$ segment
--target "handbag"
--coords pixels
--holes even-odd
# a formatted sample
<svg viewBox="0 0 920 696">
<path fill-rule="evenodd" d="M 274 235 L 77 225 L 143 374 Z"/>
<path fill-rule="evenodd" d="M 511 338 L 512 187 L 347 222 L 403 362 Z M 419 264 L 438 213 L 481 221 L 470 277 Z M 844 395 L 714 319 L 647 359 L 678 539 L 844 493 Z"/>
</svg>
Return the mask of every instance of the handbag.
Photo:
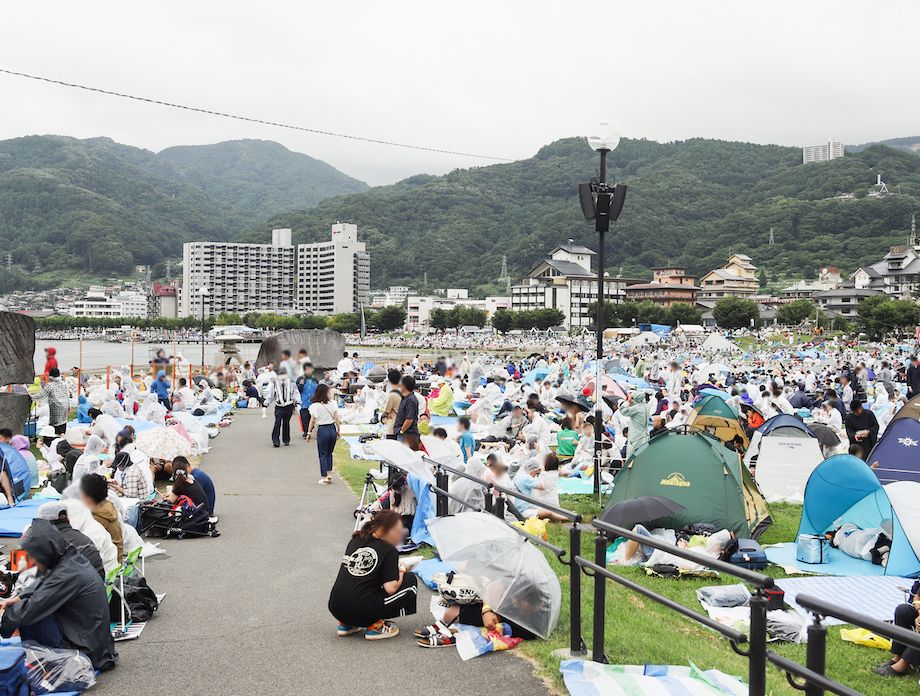
<svg viewBox="0 0 920 696">
<path fill-rule="evenodd" d="M 796 560 L 804 563 L 813 564 L 821 564 L 829 562 L 829 541 L 823 536 L 807 534 L 800 534 L 797 539 L 796 554 Z"/>
</svg>

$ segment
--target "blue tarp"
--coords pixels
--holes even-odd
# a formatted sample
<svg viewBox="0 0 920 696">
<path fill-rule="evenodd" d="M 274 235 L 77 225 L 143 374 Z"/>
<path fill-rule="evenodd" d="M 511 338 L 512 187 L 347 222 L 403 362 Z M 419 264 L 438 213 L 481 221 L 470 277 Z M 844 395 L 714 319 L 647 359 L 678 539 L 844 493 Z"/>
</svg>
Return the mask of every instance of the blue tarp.
<svg viewBox="0 0 920 696">
<path fill-rule="evenodd" d="M 434 542 L 428 530 L 426 520 L 436 517 L 435 496 L 431 491 L 429 484 L 413 474 L 408 474 L 407 479 L 408 483 L 418 502 L 417 508 L 414 518 L 411 533 L 411 537 L 414 542 L 419 544 L 424 543 L 434 546 Z"/>
<path fill-rule="evenodd" d="M 455 570 L 454 566 L 435 558 L 422 561 L 414 567 L 412 571 L 417 575 L 422 582 L 432 590 L 436 590 L 437 586 L 433 578 L 434 574 L 441 572 L 447 573 Z"/>
<path fill-rule="evenodd" d="M 535 368 L 527 372 L 522 381 L 525 384 L 533 384 L 538 379 L 542 380 L 546 378 L 549 373 L 549 368 Z"/>
<path fill-rule="evenodd" d="M 802 572 L 833 576 L 884 576 L 885 568 L 867 561 L 852 557 L 835 548 L 829 548 L 828 561 L 822 564 L 814 564 L 804 563 L 797 560 L 797 544 L 793 542 L 788 542 L 780 545 L 764 547 L 769 562 L 788 568 L 796 568 Z"/>
<path fill-rule="evenodd" d="M 29 526 L 35 517 L 37 508 L 48 501 L 47 499 L 38 498 L 21 501 L 11 508 L 0 509 L 0 537 L 20 537 L 25 527 Z"/>
<path fill-rule="evenodd" d="M 899 418 L 889 424 L 882 437 L 870 454 L 868 461 L 872 463 L 878 462 L 878 466 L 874 471 L 883 484 L 898 481 L 911 481 L 920 482 L 920 422 L 909 418 Z"/>
<path fill-rule="evenodd" d="M 16 501 L 20 501 L 27 497 L 29 493 L 31 481 L 31 473 L 25 460 L 19 452 L 11 446 L 5 443 L 0 443 L 0 455 L 8 467 L 13 483 L 13 491 L 20 490 L 19 494 L 15 496 Z M 6 498 L 1 498 L 4 502 Z"/>
<path fill-rule="evenodd" d="M 641 323 L 636 326 L 640 332 L 652 332 L 660 336 L 665 336 L 671 332 L 672 328 L 671 326 L 667 325 L 648 323 Z"/>
</svg>

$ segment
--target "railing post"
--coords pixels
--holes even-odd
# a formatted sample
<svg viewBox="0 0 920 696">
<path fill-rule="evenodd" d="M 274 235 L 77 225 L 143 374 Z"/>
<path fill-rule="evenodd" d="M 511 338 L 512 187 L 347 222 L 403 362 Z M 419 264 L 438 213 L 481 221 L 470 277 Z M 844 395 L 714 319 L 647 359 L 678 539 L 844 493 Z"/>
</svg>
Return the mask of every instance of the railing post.
<svg viewBox="0 0 920 696">
<path fill-rule="evenodd" d="M 807 627 L 806 667 L 816 673 L 824 675 L 826 670 L 826 646 L 827 628 L 822 624 L 820 615 L 813 613 L 813 623 Z M 818 686 L 808 683 L 805 689 L 806 696 L 822 696 L 826 692 Z"/>
<path fill-rule="evenodd" d="M 749 696 L 765 696 L 766 690 L 766 683 L 767 621 L 766 617 L 768 601 L 761 588 L 757 588 L 750 601 L 750 616 L 749 679 Z"/>
<path fill-rule="evenodd" d="M 493 497 L 492 490 L 493 489 L 489 488 L 484 491 L 484 511 L 492 514 L 493 508 Z"/>
<path fill-rule="evenodd" d="M 594 584 L 592 653 L 592 660 L 605 665 L 608 661 L 604 651 L 606 607 L 606 578 L 599 573 L 595 573 Z M 595 547 L 594 560 L 595 564 L 601 567 L 606 567 L 606 557 L 607 543 L 606 534 L 598 533 L 595 538 Z"/>
<path fill-rule="evenodd" d="M 586 652 L 582 634 L 581 605 L 581 584 L 582 572 L 581 567 L 574 561 L 575 557 L 581 555 L 581 532 L 576 519 L 571 525 L 569 532 L 570 595 L 570 655 L 575 656 L 584 655 Z"/>
<path fill-rule="evenodd" d="M 500 494 L 494 497 L 492 508 L 492 513 L 500 519 L 504 519 L 505 515 L 505 498 Z"/>
<path fill-rule="evenodd" d="M 449 511 L 449 500 L 446 495 L 437 494 L 436 499 L 436 517 L 443 517 L 447 516 Z M 449 478 L 446 472 L 439 466 L 435 473 L 436 485 L 440 490 L 449 491 Z"/>
</svg>

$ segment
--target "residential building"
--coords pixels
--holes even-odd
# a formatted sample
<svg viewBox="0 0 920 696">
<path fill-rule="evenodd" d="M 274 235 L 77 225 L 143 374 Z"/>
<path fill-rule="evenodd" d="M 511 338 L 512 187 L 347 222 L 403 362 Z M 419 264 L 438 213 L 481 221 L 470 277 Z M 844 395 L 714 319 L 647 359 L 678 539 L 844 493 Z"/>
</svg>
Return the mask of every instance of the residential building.
<svg viewBox="0 0 920 696">
<path fill-rule="evenodd" d="M 144 318 L 148 317 L 147 298 L 145 294 L 131 290 L 123 290 L 116 293 L 111 293 L 97 286 L 90 288 L 84 296 L 74 301 L 66 312 L 75 317 L 112 318 L 123 318 L 127 317 Z"/>
<path fill-rule="evenodd" d="M 677 266 L 653 267 L 653 279 L 651 283 L 641 283 L 625 286 L 625 296 L 627 301 L 635 302 L 650 301 L 669 308 L 674 303 L 694 303 L 700 289 L 696 284 L 696 276 L 686 273 L 686 268 Z"/>
<path fill-rule="evenodd" d="M 858 304 L 861 299 L 875 295 L 881 294 L 881 291 L 867 288 L 858 288 L 850 281 L 837 288 L 817 293 L 812 298 L 824 313 L 849 318 L 854 318 L 858 316 Z"/>
<path fill-rule="evenodd" d="M 277 229 L 272 232 L 271 244 L 258 244 L 215 242 L 191 242 L 183 245 L 183 275 L 180 316 L 201 316 L 204 301 L 204 314 L 211 316 L 223 313 L 275 312 L 290 313 L 295 310 L 295 248 L 292 244 L 291 229 Z M 207 288 L 207 294 L 200 293 L 201 288 Z"/>
<path fill-rule="evenodd" d="M 920 236 L 917 231 L 915 216 L 912 216 L 908 244 L 889 247 L 889 251 L 882 260 L 874 264 L 860 268 L 851 276 L 854 286 L 861 289 L 870 289 L 883 292 L 897 299 L 912 299 L 915 293 L 920 291 Z"/>
<path fill-rule="evenodd" d="M 589 311 L 590 305 L 597 302 L 598 294 L 597 279 L 591 268 L 595 252 L 585 247 L 573 244 L 571 240 L 568 244 L 558 246 L 552 250 L 549 257 L 536 265 L 522 283 L 511 288 L 511 309 L 515 311 L 550 308 L 562 311 L 564 318 L 564 327 L 568 330 L 586 328 L 593 321 Z M 625 287 L 640 280 L 606 276 L 604 287 L 604 299 L 618 304 L 626 299 Z"/>
<path fill-rule="evenodd" d="M 297 307 L 299 311 L 325 315 L 353 312 L 364 306 L 370 306 L 370 257 L 363 242 L 357 240 L 357 225 L 346 223 L 337 223 L 332 226 L 330 241 L 297 245 Z"/>
<path fill-rule="evenodd" d="M 147 309 L 148 316 L 152 318 L 177 318 L 179 315 L 179 289 L 175 284 L 165 285 L 158 282 L 153 282 L 148 296 Z"/>
<path fill-rule="evenodd" d="M 817 293 L 829 290 L 835 288 L 843 282 L 840 271 L 837 267 L 830 266 L 819 269 L 818 276 L 816 280 L 801 280 L 779 291 L 780 299 L 791 301 L 798 299 L 809 299 Z"/>
<path fill-rule="evenodd" d="M 757 267 L 752 264 L 751 258 L 743 254 L 734 254 L 729 257 L 727 264 L 704 275 L 701 280 L 701 289 L 698 299 L 715 301 L 727 297 L 740 297 L 749 298 L 759 292 L 759 282 L 757 274 Z"/>
<path fill-rule="evenodd" d="M 489 320 L 498 309 L 511 309 L 511 297 L 491 296 L 481 299 L 470 299 L 465 291 L 463 297 L 425 296 L 408 296 L 407 301 L 407 309 L 406 330 L 411 331 L 425 331 L 429 329 L 431 313 L 437 309 L 448 311 L 458 306 L 466 306 L 485 311 Z"/>
<path fill-rule="evenodd" d="M 821 162 L 844 157 L 844 147 L 842 143 L 831 140 L 829 142 L 818 145 L 802 147 L 803 164 L 814 162 Z"/>
</svg>

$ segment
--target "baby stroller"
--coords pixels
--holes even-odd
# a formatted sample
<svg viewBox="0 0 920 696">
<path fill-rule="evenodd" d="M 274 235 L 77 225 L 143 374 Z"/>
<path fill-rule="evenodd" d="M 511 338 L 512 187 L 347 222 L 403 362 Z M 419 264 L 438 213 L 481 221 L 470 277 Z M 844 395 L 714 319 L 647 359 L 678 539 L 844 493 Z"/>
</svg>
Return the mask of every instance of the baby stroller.
<svg viewBox="0 0 920 696">
<path fill-rule="evenodd" d="M 216 537 L 220 535 L 216 527 L 219 518 L 212 516 L 203 504 L 196 507 L 188 497 L 182 495 L 175 504 L 162 501 L 142 504 L 139 517 L 138 532 L 143 535 L 182 539 L 187 536 Z"/>
</svg>

